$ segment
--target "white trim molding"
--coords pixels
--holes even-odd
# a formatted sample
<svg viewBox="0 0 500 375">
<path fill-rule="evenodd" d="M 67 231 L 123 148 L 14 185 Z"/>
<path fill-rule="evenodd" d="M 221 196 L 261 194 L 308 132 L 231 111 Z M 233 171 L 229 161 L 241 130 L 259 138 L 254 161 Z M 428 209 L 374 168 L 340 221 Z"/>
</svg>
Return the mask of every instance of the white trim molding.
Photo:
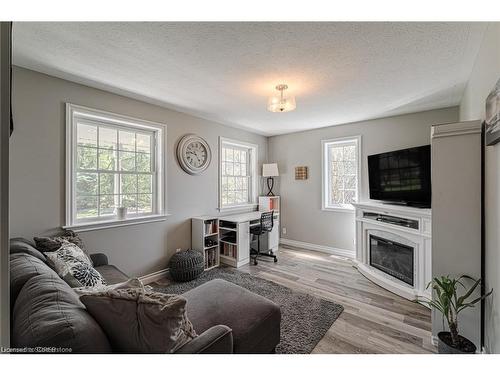
<svg viewBox="0 0 500 375">
<path fill-rule="evenodd" d="M 240 205 L 221 207 L 223 208 L 218 208 L 218 211 L 222 213 L 242 213 L 255 211 L 258 207 L 258 203 L 251 203 L 249 204 Z"/>
<path fill-rule="evenodd" d="M 138 278 L 144 285 L 151 283 L 167 276 L 169 270 L 170 269 L 166 268 L 152 273 L 141 276 Z"/>
<path fill-rule="evenodd" d="M 164 215 L 153 215 L 136 218 L 130 218 L 122 220 L 114 220 L 104 221 L 74 225 L 64 226 L 61 228 L 66 229 L 70 229 L 76 232 L 83 232 L 104 229 L 114 228 L 156 222 L 165 221 L 170 214 L 166 214 Z"/>
<path fill-rule="evenodd" d="M 259 192 L 258 188 L 259 172 L 258 164 L 259 156 L 259 148 L 257 144 L 241 141 L 220 136 L 219 138 L 218 151 L 218 210 L 221 212 L 234 212 L 257 209 L 257 201 Z M 243 204 L 233 205 L 228 205 L 224 206 L 222 203 L 222 193 L 221 189 L 222 185 L 222 157 L 221 157 L 224 144 L 231 145 L 238 147 L 247 148 L 250 150 L 250 157 L 249 166 L 251 173 L 251 179 L 249 197 L 251 201 Z"/>
<path fill-rule="evenodd" d="M 133 224 L 164 220 L 167 215 L 167 208 L 166 201 L 167 175 L 166 164 L 167 126 L 163 124 L 90 108 L 66 102 L 66 218 L 64 228 L 69 228 L 81 231 L 124 226 Z M 77 147 L 76 128 L 79 123 L 88 123 L 94 126 L 108 126 L 119 129 L 123 127 L 127 129 L 133 128 L 135 132 L 146 132 L 152 136 L 151 150 L 152 160 L 151 174 L 153 182 L 152 191 L 152 212 L 145 214 L 130 214 L 126 220 L 119 220 L 116 215 L 100 216 L 83 219 L 77 219 L 76 210 L 76 181 Z M 95 170 L 89 173 L 97 173 L 101 172 L 97 166 Z M 143 173 L 141 172 L 122 172 L 118 173 Z"/>
<path fill-rule="evenodd" d="M 356 184 L 356 200 L 358 202 L 361 188 L 360 184 L 361 176 L 362 155 L 361 151 L 362 145 L 362 139 L 361 135 L 354 135 L 352 136 L 342 137 L 331 139 L 327 139 L 321 140 L 321 170 L 322 204 L 321 209 L 324 211 L 332 211 L 350 213 L 354 213 L 354 208 L 351 204 L 335 205 L 330 204 L 330 199 L 329 195 L 331 180 L 329 162 L 329 144 L 356 144 L 356 164 L 357 169 Z"/>
<path fill-rule="evenodd" d="M 315 244 L 299 241 L 288 239 L 280 238 L 280 244 L 282 245 L 289 246 L 306 249 L 307 250 L 311 250 L 334 255 L 349 258 L 355 258 L 356 254 L 356 250 L 350 250 Z"/>
<path fill-rule="evenodd" d="M 481 133 L 481 121 L 464 121 L 466 122 L 455 123 L 439 124 L 431 126 L 431 138 L 435 138 L 452 136 L 472 134 L 476 134 Z"/>
</svg>

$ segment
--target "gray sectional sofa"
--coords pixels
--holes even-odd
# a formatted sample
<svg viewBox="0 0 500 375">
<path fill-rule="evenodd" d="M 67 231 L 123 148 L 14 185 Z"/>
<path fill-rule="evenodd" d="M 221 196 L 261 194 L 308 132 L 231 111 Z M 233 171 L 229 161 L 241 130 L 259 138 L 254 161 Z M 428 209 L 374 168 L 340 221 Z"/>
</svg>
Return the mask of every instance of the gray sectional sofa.
<svg viewBox="0 0 500 375">
<path fill-rule="evenodd" d="M 11 240 L 10 250 L 11 310 L 11 346 L 17 348 L 62 348 L 61 353 L 69 350 L 73 353 L 114 353 L 114 346 L 99 325 L 87 311 L 72 288 L 49 267 L 43 254 L 29 240 L 18 238 Z M 180 348 L 176 353 L 272 353 L 280 340 L 280 329 L 281 313 L 278 305 L 245 289 L 223 280 L 213 280 L 182 294 L 187 300 L 188 316 L 199 336 Z M 103 254 L 90 254 L 95 267 L 110 284 L 126 281 L 129 277 L 113 265 L 108 264 L 108 258 Z"/>
</svg>

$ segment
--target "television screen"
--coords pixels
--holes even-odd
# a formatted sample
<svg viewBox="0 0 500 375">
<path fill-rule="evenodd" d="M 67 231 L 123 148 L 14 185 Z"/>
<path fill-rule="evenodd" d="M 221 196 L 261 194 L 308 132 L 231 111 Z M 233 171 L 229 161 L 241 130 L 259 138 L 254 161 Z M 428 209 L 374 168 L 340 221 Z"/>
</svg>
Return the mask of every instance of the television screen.
<svg viewBox="0 0 500 375">
<path fill-rule="evenodd" d="M 430 145 L 416 147 L 368 156 L 368 165 L 369 181 L 370 199 L 394 202 L 421 207 L 431 207 L 431 162 Z"/>
</svg>

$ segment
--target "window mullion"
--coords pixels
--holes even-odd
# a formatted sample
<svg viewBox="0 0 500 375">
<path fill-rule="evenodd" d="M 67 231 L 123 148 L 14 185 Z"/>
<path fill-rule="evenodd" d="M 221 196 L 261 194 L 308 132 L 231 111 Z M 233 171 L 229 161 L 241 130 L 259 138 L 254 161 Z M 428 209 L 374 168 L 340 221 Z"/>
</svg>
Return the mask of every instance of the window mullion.
<svg viewBox="0 0 500 375">
<path fill-rule="evenodd" d="M 329 145 L 327 151 L 327 167 L 328 177 L 327 194 L 328 204 L 331 205 L 333 204 L 333 199 L 332 192 L 334 179 L 333 172 L 333 157 L 332 159 L 333 146 Z"/>
<path fill-rule="evenodd" d="M 117 131 L 116 134 L 116 163 L 115 167 L 117 171 L 118 181 L 117 185 L 118 189 L 118 204 L 121 208 L 122 206 L 122 202 L 121 177 L 121 159 L 119 141 L 119 131 Z"/>
<path fill-rule="evenodd" d="M 97 148 L 97 166 L 96 164 L 97 170 L 97 217 L 101 217 L 100 210 L 100 180 L 99 165 L 100 165 L 99 161 L 100 159 L 99 136 L 100 130 L 99 132 L 100 127 L 98 124 L 96 128 L 97 130 L 96 138 L 97 142 L 96 144 Z"/>
</svg>

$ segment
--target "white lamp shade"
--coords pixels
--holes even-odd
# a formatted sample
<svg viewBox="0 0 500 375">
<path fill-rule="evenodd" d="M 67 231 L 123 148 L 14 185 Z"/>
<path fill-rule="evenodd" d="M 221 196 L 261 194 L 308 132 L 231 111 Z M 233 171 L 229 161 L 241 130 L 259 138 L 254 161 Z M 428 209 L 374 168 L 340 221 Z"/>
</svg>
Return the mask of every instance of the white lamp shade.
<svg viewBox="0 0 500 375">
<path fill-rule="evenodd" d="M 265 177 L 275 177 L 279 176 L 278 166 L 277 163 L 270 163 L 268 164 L 263 164 L 263 169 L 262 176 Z"/>
</svg>

